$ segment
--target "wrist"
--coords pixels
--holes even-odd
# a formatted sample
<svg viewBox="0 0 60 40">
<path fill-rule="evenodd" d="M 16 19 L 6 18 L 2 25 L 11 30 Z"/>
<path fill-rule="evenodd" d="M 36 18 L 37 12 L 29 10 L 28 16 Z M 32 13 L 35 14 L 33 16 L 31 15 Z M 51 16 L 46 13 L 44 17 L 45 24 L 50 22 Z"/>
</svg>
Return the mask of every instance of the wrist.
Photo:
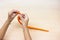
<svg viewBox="0 0 60 40">
<path fill-rule="evenodd" d="M 27 27 L 28 25 L 28 23 L 26 22 L 22 24 L 24 25 L 23 26 Z"/>
<path fill-rule="evenodd" d="M 24 25 L 23 24 L 22 28 L 25 29 L 28 27 Z"/>
<path fill-rule="evenodd" d="M 11 23 L 11 20 L 7 19 L 7 22 L 10 23 Z"/>
<path fill-rule="evenodd" d="M 27 30 L 29 29 L 25 26 L 21 27 L 24 29 L 22 30 Z"/>
<path fill-rule="evenodd" d="M 23 24 L 23 27 L 27 28 L 28 24 Z"/>
</svg>

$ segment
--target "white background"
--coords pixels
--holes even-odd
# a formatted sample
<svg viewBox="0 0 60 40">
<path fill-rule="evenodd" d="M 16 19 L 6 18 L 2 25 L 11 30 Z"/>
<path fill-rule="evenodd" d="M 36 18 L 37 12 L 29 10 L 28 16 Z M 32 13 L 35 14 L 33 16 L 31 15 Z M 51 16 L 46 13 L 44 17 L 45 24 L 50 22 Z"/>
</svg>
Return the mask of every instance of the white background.
<svg viewBox="0 0 60 40">
<path fill-rule="evenodd" d="M 32 38 L 32 40 L 60 40 L 60 1 L 58 0 L 0 0 L 0 29 L 6 20 L 8 16 L 8 12 L 13 9 L 17 9 L 18 10 L 22 13 L 27 13 L 29 17 L 30 21 L 29 19 L 29 25 L 32 25 L 39 28 L 43 28 L 49 30 L 49 32 L 46 32 L 34 30 L 30 30 L 30 34 Z M 12 22 L 10 25 L 4 38 L 4 40 L 24 40 L 23 31 L 22 33 L 22 28 L 20 28 L 20 26 L 17 20 L 17 16 Z"/>
</svg>

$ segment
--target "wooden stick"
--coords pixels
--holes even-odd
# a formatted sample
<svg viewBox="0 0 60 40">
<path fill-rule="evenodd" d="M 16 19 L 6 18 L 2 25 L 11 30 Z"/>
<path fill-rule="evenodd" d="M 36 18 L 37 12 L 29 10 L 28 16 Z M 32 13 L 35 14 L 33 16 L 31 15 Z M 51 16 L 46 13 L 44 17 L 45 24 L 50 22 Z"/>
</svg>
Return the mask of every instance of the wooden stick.
<svg viewBox="0 0 60 40">
<path fill-rule="evenodd" d="M 45 32 L 49 32 L 49 31 L 41 28 L 37 28 L 32 26 L 28 26 L 27 28 L 36 30 L 40 30 Z M 20 24 L 23 24 L 19 21 L 21 20 L 19 16 L 18 15 L 17 19 Z M 18 12 L 17 14 L 22 14 Z"/>
</svg>

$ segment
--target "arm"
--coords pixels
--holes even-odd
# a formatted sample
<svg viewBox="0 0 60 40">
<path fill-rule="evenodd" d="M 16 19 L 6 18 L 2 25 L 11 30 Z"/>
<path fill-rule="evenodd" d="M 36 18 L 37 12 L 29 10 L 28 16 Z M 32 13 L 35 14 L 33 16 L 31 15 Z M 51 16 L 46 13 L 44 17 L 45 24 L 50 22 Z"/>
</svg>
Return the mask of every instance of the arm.
<svg viewBox="0 0 60 40">
<path fill-rule="evenodd" d="M 32 40 L 28 29 L 26 26 L 23 28 L 23 32 L 24 34 L 25 40 Z"/>
<path fill-rule="evenodd" d="M 29 32 L 28 27 L 27 29 L 29 19 L 27 15 L 25 14 L 20 14 L 19 17 L 20 15 L 20 20 L 22 27 L 24 35 L 25 40 L 32 40 Z"/>
<path fill-rule="evenodd" d="M 7 30 L 9 25 L 14 18 L 17 14 L 12 12 L 19 12 L 15 10 L 11 10 L 13 11 L 9 12 L 8 17 L 6 21 L 3 25 L 1 29 L 0 30 L 0 40 L 2 40 Z"/>
<path fill-rule="evenodd" d="M 8 19 L 6 21 L 0 30 L 0 40 L 2 40 L 5 34 L 10 23 Z"/>
</svg>

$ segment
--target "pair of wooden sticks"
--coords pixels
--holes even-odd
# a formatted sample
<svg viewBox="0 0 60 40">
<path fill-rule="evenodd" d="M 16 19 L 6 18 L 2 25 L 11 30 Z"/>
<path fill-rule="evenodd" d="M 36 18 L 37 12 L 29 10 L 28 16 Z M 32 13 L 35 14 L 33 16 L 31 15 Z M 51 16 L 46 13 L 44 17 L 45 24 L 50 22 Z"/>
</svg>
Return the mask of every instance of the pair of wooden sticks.
<svg viewBox="0 0 60 40">
<path fill-rule="evenodd" d="M 45 32 L 49 32 L 49 31 L 41 28 L 37 28 L 32 26 L 28 26 L 27 28 L 36 30 L 40 30 Z M 21 24 L 19 15 L 17 18 L 17 19 L 20 24 Z M 22 14 L 19 12 L 17 12 L 17 14 Z"/>
</svg>

